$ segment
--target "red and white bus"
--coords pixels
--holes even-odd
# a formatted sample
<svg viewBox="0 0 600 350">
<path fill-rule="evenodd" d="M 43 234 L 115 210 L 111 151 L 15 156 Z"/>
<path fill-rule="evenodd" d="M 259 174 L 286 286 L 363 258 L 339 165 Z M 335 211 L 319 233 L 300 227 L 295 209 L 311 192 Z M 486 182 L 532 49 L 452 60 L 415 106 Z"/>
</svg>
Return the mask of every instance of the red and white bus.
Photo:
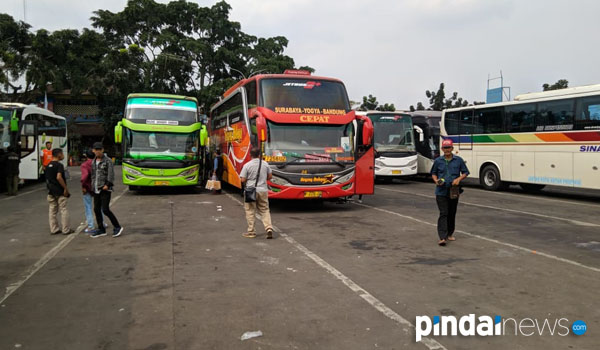
<svg viewBox="0 0 600 350">
<path fill-rule="evenodd" d="M 255 146 L 261 147 L 264 160 L 268 162 L 274 175 L 269 182 L 269 197 L 280 199 L 329 198 L 342 198 L 360 194 L 374 194 L 374 171 L 373 124 L 367 117 L 357 115 L 352 111 L 344 84 L 338 79 L 312 76 L 308 71 L 286 70 L 284 74 L 259 75 L 240 81 L 225 92 L 223 99 L 213 106 L 210 113 L 210 145 L 213 150 L 220 149 L 224 160 L 224 181 L 241 189 L 239 174 L 244 164 L 250 160 L 250 147 Z"/>
</svg>

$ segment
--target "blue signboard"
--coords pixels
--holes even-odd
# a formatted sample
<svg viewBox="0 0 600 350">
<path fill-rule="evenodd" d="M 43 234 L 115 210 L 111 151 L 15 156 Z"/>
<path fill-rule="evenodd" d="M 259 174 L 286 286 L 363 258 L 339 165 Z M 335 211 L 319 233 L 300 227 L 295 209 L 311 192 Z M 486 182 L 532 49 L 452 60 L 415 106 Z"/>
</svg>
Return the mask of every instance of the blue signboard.
<svg viewBox="0 0 600 350">
<path fill-rule="evenodd" d="M 503 88 L 501 87 L 493 89 L 489 89 L 487 90 L 486 103 L 493 103 L 502 102 L 503 98 L 502 100 Z"/>
</svg>

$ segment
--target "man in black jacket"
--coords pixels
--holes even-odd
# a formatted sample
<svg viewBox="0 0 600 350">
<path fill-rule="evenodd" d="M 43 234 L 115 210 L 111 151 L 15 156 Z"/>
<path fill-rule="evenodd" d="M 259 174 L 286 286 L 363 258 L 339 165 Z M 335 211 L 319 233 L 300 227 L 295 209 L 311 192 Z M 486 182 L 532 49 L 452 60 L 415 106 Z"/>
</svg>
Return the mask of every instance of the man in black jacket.
<svg viewBox="0 0 600 350">
<path fill-rule="evenodd" d="M 89 236 L 95 238 L 107 235 L 103 220 L 102 213 L 109 218 L 113 226 L 113 237 L 117 237 L 121 235 L 123 231 L 123 227 L 119 223 L 117 219 L 110 209 L 110 202 L 113 189 L 114 179 L 114 167 L 112 161 L 104 153 L 104 149 L 101 142 L 96 142 L 93 146 L 93 151 L 95 155 L 95 159 L 92 163 L 92 188 L 94 192 L 94 210 L 98 229 Z"/>
<path fill-rule="evenodd" d="M 49 221 L 51 234 L 59 234 L 57 233 L 69 234 L 73 232 L 69 226 L 69 215 L 67 207 L 67 200 L 70 195 L 66 182 L 64 165 L 62 163 L 64 156 L 62 149 L 57 148 L 52 150 L 52 161 L 47 165 L 45 173 L 46 180 L 48 191 L 47 199 L 49 203 Z M 61 227 L 59 227 L 57 216 L 59 211 L 61 215 Z"/>
</svg>

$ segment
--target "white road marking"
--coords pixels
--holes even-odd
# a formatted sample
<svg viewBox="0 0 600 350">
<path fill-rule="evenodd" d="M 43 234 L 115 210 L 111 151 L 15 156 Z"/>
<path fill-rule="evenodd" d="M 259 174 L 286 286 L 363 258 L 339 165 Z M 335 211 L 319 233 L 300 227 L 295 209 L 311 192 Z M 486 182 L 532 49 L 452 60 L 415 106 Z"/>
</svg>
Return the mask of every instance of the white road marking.
<svg viewBox="0 0 600 350">
<path fill-rule="evenodd" d="M 25 192 L 21 192 L 19 193 L 15 196 L 11 196 L 4 198 L 1 199 L 2 201 L 15 199 L 21 196 L 36 192 L 46 189 L 45 187 L 41 187 L 36 189 L 35 189 Z"/>
<path fill-rule="evenodd" d="M 600 224 L 598 224 L 576 220 L 554 216 L 541 214 L 532 212 L 523 211 L 512 209 L 504 208 L 468 202 L 461 200 L 459 203 L 461 204 L 484 208 L 503 211 L 534 216 L 546 218 L 568 222 L 575 225 L 591 227 L 600 227 Z M 383 190 L 417 196 L 428 198 L 435 198 L 435 195 L 427 195 L 423 194 L 404 191 L 377 186 L 376 188 Z"/>
<path fill-rule="evenodd" d="M 538 251 L 528 248 L 509 243 L 486 237 L 476 234 L 460 230 L 454 231 L 465 235 L 508 247 L 548 258 L 554 260 L 590 270 L 596 272 L 600 272 L 600 268 L 598 268 L 582 264 L 574 261 Z M 437 224 L 428 222 L 423 220 L 389 210 L 365 204 L 355 203 L 354 204 L 368 208 L 397 216 L 431 226 L 437 227 Z"/>
<path fill-rule="evenodd" d="M 303 253 L 317 264 L 339 280 L 351 290 L 364 300 L 370 305 L 378 311 L 382 313 L 387 317 L 402 326 L 405 333 L 409 333 L 414 326 L 411 322 L 397 313 L 355 282 L 331 265 L 317 255 L 288 235 L 283 232 L 273 224 L 273 229 L 277 232 L 288 242 L 298 250 Z M 438 349 L 447 350 L 444 346 L 435 340 L 430 338 L 422 338 L 421 343 L 431 350 Z M 225 194 L 231 199 L 243 206 L 243 202 L 229 194 Z"/>
<path fill-rule="evenodd" d="M 16 282 L 9 285 L 6 289 L 4 296 L 0 300 L 0 305 L 6 300 L 36 273 L 43 267 L 64 248 L 79 234 L 85 229 L 86 225 L 84 224 L 77 228 L 75 233 L 69 235 L 62 240 L 54 247 L 40 258 L 36 263 L 29 268 L 22 279 Z M 115 203 L 126 192 L 124 191 L 123 193 L 111 200 L 111 205 Z"/>
<path fill-rule="evenodd" d="M 498 191 L 489 191 L 479 188 L 475 187 L 471 187 L 471 189 L 481 192 L 485 192 L 491 195 L 499 195 L 504 196 L 515 197 L 523 199 L 532 199 L 536 201 L 540 201 L 557 202 L 569 204 L 573 205 L 588 206 L 593 207 L 600 208 L 600 205 L 596 204 L 573 201 L 564 200 L 552 198 L 548 198 L 542 195 L 536 195 L 529 193 L 521 193 L 523 194 Z M 379 187 L 383 189 L 385 188 Z M 562 192 L 563 194 L 566 192 Z"/>
</svg>

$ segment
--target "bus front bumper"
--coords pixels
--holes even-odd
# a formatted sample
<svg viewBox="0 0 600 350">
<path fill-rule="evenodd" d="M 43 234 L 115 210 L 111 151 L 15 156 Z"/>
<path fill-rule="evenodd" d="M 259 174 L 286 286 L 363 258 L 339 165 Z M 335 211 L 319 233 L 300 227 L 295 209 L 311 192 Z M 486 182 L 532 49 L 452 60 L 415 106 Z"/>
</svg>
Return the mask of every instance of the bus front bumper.
<svg viewBox="0 0 600 350">
<path fill-rule="evenodd" d="M 417 166 L 416 164 L 412 166 L 396 167 L 375 166 L 375 176 L 408 176 L 417 174 Z"/>
<path fill-rule="evenodd" d="M 135 186 L 153 187 L 164 186 L 193 186 L 198 184 L 199 166 L 197 165 L 185 168 L 173 169 L 158 169 L 138 168 L 127 164 L 123 164 L 123 181 L 124 185 Z"/>
<path fill-rule="evenodd" d="M 328 199 L 348 197 L 355 194 L 354 184 L 352 181 L 344 184 L 340 184 L 319 186 L 280 186 L 269 183 L 269 199 Z"/>
</svg>

